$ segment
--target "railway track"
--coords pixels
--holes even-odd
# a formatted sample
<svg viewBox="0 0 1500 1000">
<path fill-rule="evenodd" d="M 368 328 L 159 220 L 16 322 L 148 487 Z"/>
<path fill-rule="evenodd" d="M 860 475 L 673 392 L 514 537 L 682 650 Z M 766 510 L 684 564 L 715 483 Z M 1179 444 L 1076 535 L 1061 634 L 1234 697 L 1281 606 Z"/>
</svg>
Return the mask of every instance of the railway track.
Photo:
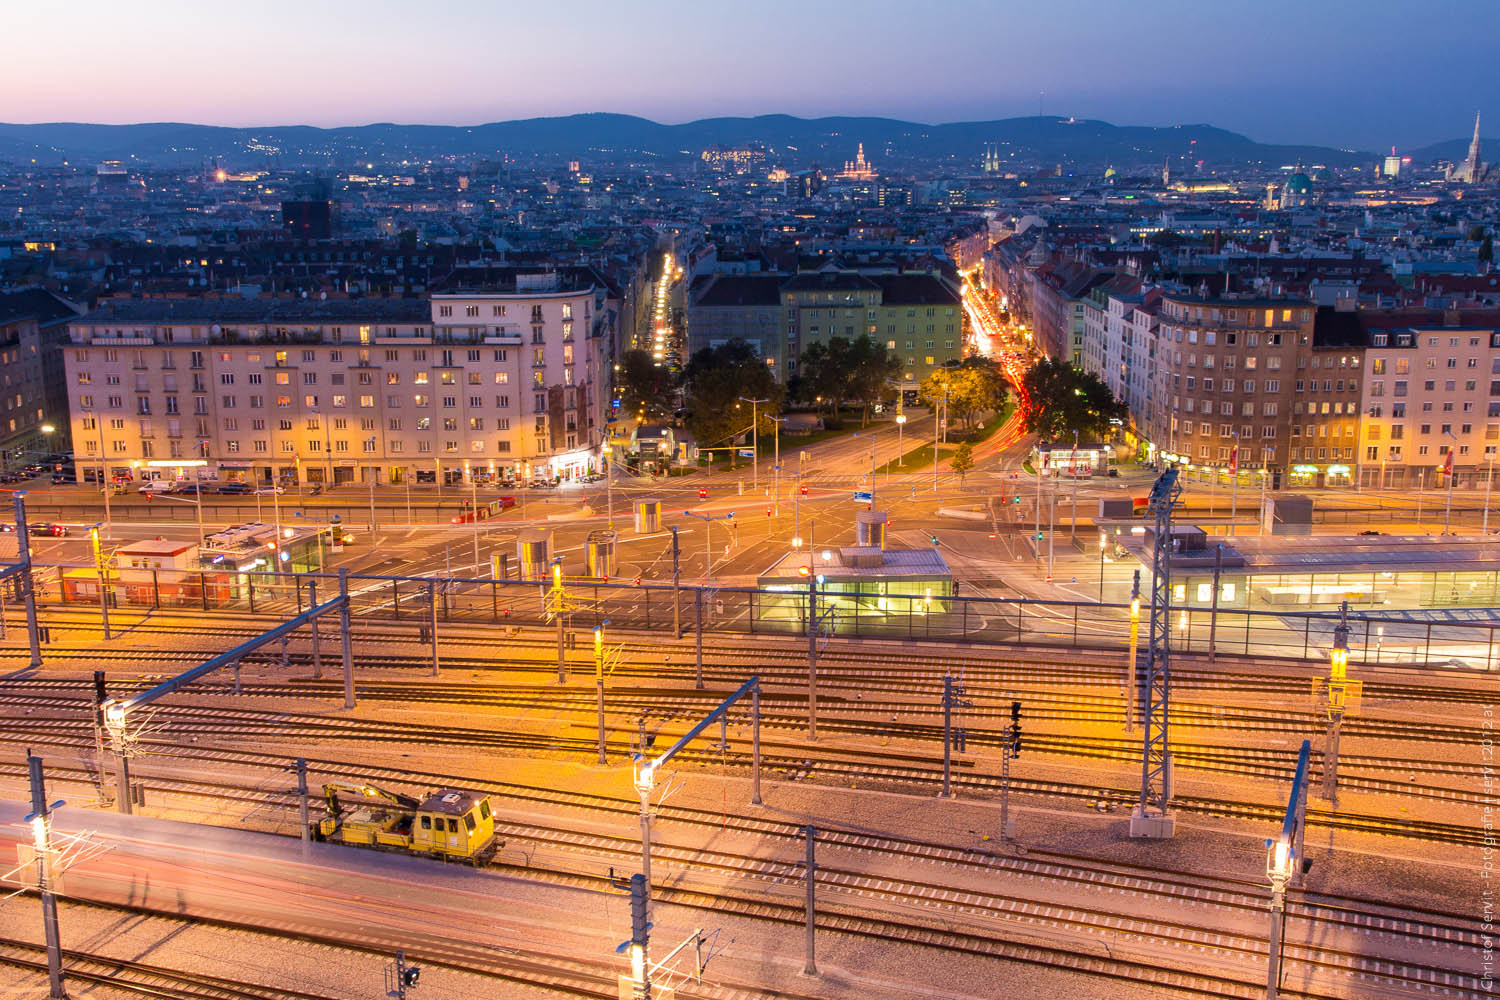
<svg viewBox="0 0 1500 1000">
<path fill-rule="evenodd" d="M 1259 936 L 1213 931 L 1192 922 L 1143 917 L 1130 906 L 1149 897 L 1246 914 L 1264 911 L 1264 891 L 1251 882 L 1092 861 L 1046 852 L 1023 858 L 830 828 L 818 834 L 824 848 L 930 863 L 945 872 L 967 870 L 992 875 L 998 871 L 1068 887 L 1070 900 L 1081 889 L 1102 892 L 1115 907 L 1094 907 L 894 877 L 880 877 L 824 863 L 819 866 L 819 885 L 836 890 L 845 905 L 833 909 L 825 896 L 819 926 L 856 935 L 1064 967 L 1209 996 L 1252 996 L 1253 983 L 1115 958 L 1105 967 L 1088 938 L 1108 939 L 1117 951 L 1123 943 L 1164 943 L 1242 965 L 1258 963 L 1263 944 Z M 1371 935 L 1357 950 L 1288 945 L 1287 962 L 1328 977 L 1436 996 L 1479 996 L 1474 978 L 1454 971 L 1462 963 L 1453 955 L 1449 967 L 1373 956 L 1374 937 L 1397 938 L 1423 957 L 1434 957 L 1433 948 L 1477 950 L 1481 940 L 1479 929 L 1456 917 L 1367 905 L 1365 901 L 1293 894 L 1288 917 L 1319 924 L 1314 940 L 1333 930 Z M 682 847 L 658 839 L 652 850 L 659 863 L 759 884 L 764 888 L 696 890 L 668 874 L 654 894 L 667 902 L 793 924 L 800 919 L 800 907 L 767 898 L 774 887 L 795 877 L 797 866 L 750 855 Z M 639 856 L 639 842 L 548 825 L 499 819 L 496 830 L 529 846 L 524 864 L 509 850 L 495 864 L 530 878 L 603 889 L 605 864 L 632 864 Z M 509 784 L 480 788 L 502 798 L 613 813 L 628 827 L 635 814 L 633 801 Z M 1010 942 L 995 952 L 996 934 L 951 926 L 957 916 L 976 922 L 1019 922 L 1076 938 L 1072 946 L 1043 948 Z M 794 855 L 801 827 L 782 821 L 733 817 L 736 828 L 779 841 Z M 158 789 L 241 800 L 255 798 L 243 785 L 193 781 Z M 659 818 L 718 831 L 725 822 L 724 814 L 663 805 Z M 532 854 L 539 846 L 588 857 L 586 870 L 538 866 Z M 365 775 L 388 784 L 397 773 L 406 785 L 436 776 L 354 766 L 353 770 L 389 772 Z M 871 917 L 849 899 L 897 908 L 904 916 L 894 919 Z M 351 766 L 319 761 L 314 770 L 347 779 Z M 1314 990 L 1293 995 L 1314 997 L 1346 995 Z"/>
<path fill-rule="evenodd" d="M 819 654 L 819 671 L 836 675 L 841 668 L 872 673 L 878 682 L 884 672 L 908 683 L 940 684 L 943 674 L 963 675 L 971 684 L 1121 685 L 1122 677 L 1117 657 L 1090 663 L 1095 654 L 1073 656 L 1039 653 L 1020 657 L 1009 651 L 984 656 L 956 643 L 954 653 L 937 653 L 879 641 L 866 641 L 856 651 L 832 646 Z M 1284 673 L 1289 667 L 1211 670 L 1186 663 L 1173 667 L 1174 688 L 1296 697 L 1309 694 L 1310 679 L 1327 673 L 1322 659 L 1315 659 L 1306 673 Z M 773 635 L 753 644 L 734 635 L 713 634 L 704 651 L 704 672 L 753 664 L 772 683 L 781 671 L 794 680 L 806 676 L 806 654 L 799 642 Z M 499 642 L 506 643 L 505 657 L 468 653 L 440 655 L 444 666 L 462 670 L 555 668 L 555 647 L 550 636 L 526 629 L 529 635 L 509 636 L 505 628 L 453 623 L 451 629 L 495 633 L 472 644 L 489 651 Z M 1363 697 L 1367 702 L 1487 704 L 1491 697 L 1483 688 L 1436 684 L 1419 684 L 1371 677 L 1365 681 Z M 626 639 L 609 643 L 624 652 L 623 670 L 639 671 L 642 676 L 679 676 L 693 656 L 692 644 Z M 256 624 L 244 626 L 146 620 L 130 627 L 131 632 L 179 636 L 192 635 L 211 639 L 212 652 L 220 651 L 226 638 L 250 638 L 284 617 L 256 616 Z M 417 639 L 418 620 L 408 626 L 396 625 L 383 629 L 362 623 L 357 638 L 363 644 L 384 642 L 426 645 Z M 87 652 L 126 662 L 156 657 L 193 663 L 205 658 L 189 651 L 156 652 L 89 648 Z M 359 654 L 355 660 L 360 667 L 423 668 L 430 662 L 422 655 Z M 83 616 L 75 627 L 96 632 L 96 620 Z M 25 657 L 24 650 L 0 650 L 0 657 Z M 581 658 L 573 662 L 576 670 L 592 666 Z M 303 650 L 298 663 L 311 663 L 310 654 Z M 63 630 L 73 627 L 66 620 L 51 627 Z M 331 664 L 334 652 L 331 643 L 327 653 Z M 1469 679 L 1467 671 L 1454 676 Z"/>
<path fill-rule="evenodd" d="M 153 752 L 167 744 L 159 736 L 230 743 L 254 739 L 260 741 L 382 742 L 526 754 L 557 753 L 590 759 L 598 752 L 594 736 L 545 735 L 471 728 L 383 722 L 372 724 L 357 720 L 171 705 L 159 707 L 152 723 L 162 730 L 148 742 Z M 885 781 L 898 786 L 938 787 L 942 780 L 941 756 L 881 749 L 811 747 L 762 739 L 762 765 L 768 770 L 794 781 L 809 778 L 839 782 Z M 1486 836 L 1481 828 L 1410 817 L 1386 817 L 1308 808 L 1307 824 L 1351 832 L 1377 833 L 1466 846 L 1483 846 Z M 1010 788 L 1016 792 L 1062 798 L 1108 809 L 1132 805 L 1139 797 L 1136 789 L 1103 784 L 1011 777 Z M 13 718 L 0 742 L 26 742 L 61 734 L 92 749 L 92 726 L 87 719 L 33 718 Z M 1178 810 L 1212 816 L 1279 822 L 1283 807 L 1202 796 L 1176 795 L 1173 804 Z M 976 772 L 971 761 L 956 759 L 951 778 L 953 787 L 971 794 L 994 795 L 1001 793 L 1000 776 Z M 714 751 L 703 746 L 687 747 L 680 759 L 742 769 L 750 763 L 745 751 Z M 618 739 L 606 749 L 619 760 L 631 754 L 634 748 Z M 1370 779 L 1350 778 L 1348 788 Z"/>
<path fill-rule="evenodd" d="M 446 704 L 594 716 L 596 705 L 593 691 L 555 687 L 369 682 L 360 687 L 361 698 L 383 702 Z M 1345 789 L 1477 803 L 1478 769 L 1472 765 L 1418 758 L 1394 758 L 1342 754 Z M 819 722 L 828 731 L 846 735 L 933 742 L 942 740 L 939 705 L 841 699 L 824 693 Z M 1188 743 L 1178 740 L 1173 745 L 1174 764 L 1178 767 L 1258 777 L 1280 781 L 1291 779 L 1296 754 L 1289 749 Z M 701 713 L 722 697 L 719 692 L 672 689 L 610 691 L 608 707 L 613 714 L 668 721 Z M 1095 760 L 1135 761 L 1140 753 L 1138 740 L 1067 733 L 1028 733 L 1028 745 L 1044 753 Z M 42 692 L 61 686 L 80 692 L 92 689 L 88 682 L 0 681 L 0 704 L 30 710 L 89 711 L 89 702 L 48 694 L 16 694 L 16 690 Z M 774 692 L 762 697 L 762 725 L 793 732 L 805 726 L 806 698 Z M 241 685 L 241 696 L 342 699 L 342 684 L 310 682 Z M 993 709 L 966 709 L 960 723 L 991 722 L 993 727 L 967 730 L 966 739 L 976 746 L 999 749 L 998 730 L 1008 718 L 998 704 Z M 1031 719 L 1069 723 L 1081 721 L 1080 714 L 1034 707 L 1027 709 Z M 359 735 L 380 738 L 376 724 L 339 720 L 338 727 L 359 726 Z M 1192 728 L 1194 709 L 1179 704 L 1173 721 Z M 200 683 L 197 690 L 206 694 L 230 694 L 232 685 Z M 276 712 L 275 721 L 324 719 Z M 1196 724 L 1203 728 L 1224 729 L 1221 718 L 1204 723 L 1200 716 Z M 1431 739 L 1433 735 L 1401 728 L 1412 739 Z M 1089 721 L 1117 721 L 1117 711 Z M 934 722 L 902 721 L 928 718 Z"/>
</svg>

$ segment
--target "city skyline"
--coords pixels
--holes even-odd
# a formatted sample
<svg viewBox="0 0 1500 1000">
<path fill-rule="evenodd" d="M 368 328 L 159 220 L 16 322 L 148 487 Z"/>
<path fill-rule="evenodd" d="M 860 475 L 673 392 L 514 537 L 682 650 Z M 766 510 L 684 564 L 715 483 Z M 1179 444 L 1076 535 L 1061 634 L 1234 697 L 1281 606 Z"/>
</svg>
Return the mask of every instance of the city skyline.
<svg viewBox="0 0 1500 1000">
<path fill-rule="evenodd" d="M 409 24 L 391 2 L 371 3 L 356 23 L 327 10 L 272 3 L 261 18 L 227 27 L 222 15 L 174 0 L 144 14 L 88 0 L 65 17 L 41 9 L 13 14 L 15 30 L 37 41 L 0 70 L 0 85 L 16 96 L 5 116 L 13 122 L 184 122 L 237 126 L 343 126 L 374 122 L 464 125 L 591 112 L 632 114 L 669 124 L 722 115 L 883 116 L 934 124 L 1050 113 L 1128 125 L 1212 124 L 1262 142 L 1309 143 L 1372 151 L 1416 147 L 1463 136 L 1474 110 L 1500 105 L 1500 86 L 1483 76 L 1485 43 L 1500 30 L 1500 11 L 1450 7 L 1459 18 L 1403 16 L 1412 5 L 1329 3 L 1307 8 L 1285 2 L 1223 5 L 1210 12 L 1177 1 L 1139 7 L 1128 24 L 1104 4 L 1082 3 L 1069 19 L 1030 9 L 971 11 L 952 4 L 916 21 L 891 2 L 866 5 L 852 25 L 838 8 L 771 3 L 754 19 L 730 21 L 728 5 L 659 4 L 648 18 L 624 19 L 608 4 L 582 3 L 573 23 L 586 27 L 558 45 L 533 43 L 560 29 L 548 12 L 456 5 Z M 69 73 L 47 69 L 57 51 L 69 52 Z M 493 51 L 470 40 L 496 38 Z"/>
</svg>

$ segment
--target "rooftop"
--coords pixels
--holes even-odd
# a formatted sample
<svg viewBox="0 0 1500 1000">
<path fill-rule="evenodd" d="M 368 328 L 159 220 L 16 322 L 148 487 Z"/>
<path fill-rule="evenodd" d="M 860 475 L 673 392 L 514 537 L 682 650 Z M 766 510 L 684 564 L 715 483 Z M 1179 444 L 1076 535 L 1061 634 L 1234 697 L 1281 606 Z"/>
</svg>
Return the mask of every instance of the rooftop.
<svg viewBox="0 0 1500 1000">
<path fill-rule="evenodd" d="M 431 307 L 425 299 L 368 298 L 318 300 L 296 298 L 161 298 L 108 300 L 92 311 L 73 320 L 73 325 L 110 326 L 176 324 L 198 325 L 265 324 L 387 323 L 422 324 L 431 322 Z"/>
</svg>

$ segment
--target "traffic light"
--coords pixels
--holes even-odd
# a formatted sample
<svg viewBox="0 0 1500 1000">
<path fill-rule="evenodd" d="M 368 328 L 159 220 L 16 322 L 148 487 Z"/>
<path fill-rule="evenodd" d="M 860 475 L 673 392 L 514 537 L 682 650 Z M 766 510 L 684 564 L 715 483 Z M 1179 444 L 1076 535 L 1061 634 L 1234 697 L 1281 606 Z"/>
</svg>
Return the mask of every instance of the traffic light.
<svg viewBox="0 0 1500 1000">
<path fill-rule="evenodd" d="M 1020 717 L 1021 705 L 1020 701 L 1013 701 L 1011 707 L 1012 748 L 1011 753 L 1013 757 L 1019 757 L 1022 743 Z"/>
<path fill-rule="evenodd" d="M 408 967 L 403 968 L 401 977 L 403 986 L 410 988 L 416 986 L 419 980 L 421 969 L 418 967 Z"/>
<path fill-rule="evenodd" d="M 699 488 L 697 492 L 699 499 L 706 499 L 708 496 L 708 490 L 705 488 Z"/>
<path fill-rule="evenodd" d="M 773 516 L 772 507 L 768 506 L 766 509 L 766 516 L 769 517 Z"/>
<path fill-rule="evenodd" d="M 1035 539 L 1039 542 L 1043 540 L 1044 535 L 1041 531 L 1037 531 L 1035 535 Z"/>
<path fill-rule="evenodd" d="M 937 546 L 940 544 L 937 536 L 934 534 L 930 536 L 930 540 L 932 545 Z"/>
<path fill-rule="evenodd" d="M 804 496 L 808 495 L 808 488 L 805 484 L 800 487 L 800 495 Z"/>
</svg>

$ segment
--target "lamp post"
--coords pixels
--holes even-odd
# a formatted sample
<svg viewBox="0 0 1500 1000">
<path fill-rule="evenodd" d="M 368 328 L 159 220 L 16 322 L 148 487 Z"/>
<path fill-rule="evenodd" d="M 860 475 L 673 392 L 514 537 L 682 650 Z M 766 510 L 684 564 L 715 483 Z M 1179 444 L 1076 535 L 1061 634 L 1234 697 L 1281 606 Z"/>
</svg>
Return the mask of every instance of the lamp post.
<svg viewBox="0 0 1500 1000">
<path fill-rule="evenodd" d="M 100 483 L 104 496 L 105 518 L 105 537 L 112 540 L 112 521 L 110 503 L 111 484 L 108 477 L 102 417 L 95 416 L 96 428 L 98 432 L 100 451 Z"/>
<path fill-rule="evenodd" d="M 1103 604 L 1103 599 L 1105 568 L 1105 556 L 1107 541 L 1107 533 L 1101 529 L 1099 536 L 1100 570 L 1099 602 Z"/>
<path fill-rule="evenodd" d="M 90 530 L 91 546 L 99 578 L 101 618 L 105 641 L 112 639 L 108 609 L 108 596 L 107 579 L 104 556 L 99 534 L 100 525 L 96 524 Z"/>
<path fill-rule="evenodd" d="M 606 461 L 604 470 L 607 484 L 608 523 L 610 529 L 614 528 L 612 495 L 613 473 L 613 464 L 610 457 L 614 451 L 607 438 L 601 448 L 601 455 L 605 457 Z"/>
<path fill-rule="evenodd" d="M 907 419 L 904 413 L 898 412 L 895 421 L 898 427 L 898 465 L 904 466 L 904 425 Z"/>
<path fill-rule="evenodd" d="M 758 415 L 757 406 L 761 403 L 769 403 L 769 398 L 754 399 L 745 397 L 736 397 L 742 402 L 750 402 L 752 406 L 752 444 L 753 456 L 752 460 L 753 466 L 752 470 L 753 488 L 758 491 Z"/>
<path fill-rule="evenodd" d="M 1269 476 L 1267 467 L 1263 460 L 1263 465 L 1260 471 L 1261 481 L 1261 504 L 1259 534 L 1263 536 L 1265 532 L 1267 517 L 1267 509 L 1266 505 L 1267 501 L 1266 493 L 1268 480 Z"/>
<path fill-rule="evenodd" d="M 1488 519 L 1493 477 L 1494 452 L 1487 456 L 1487 468 L 1486 489 L 1482 520 L 1482 535 L 1488 535 Z"/>
<path fill-rule="evenodd" d="M 1238 466 L 1238 459 L 1240 440 L 1238 433 L 1232 433 L 1234 442 L 1229 469 L 1232 480 L 1231 513 L 1231 519 L 1228 529 L 1228 534 L 1233 536 L 1235 527 L 1234 522 L 1237 512 Z"/>
<path fill-rule="evenodd" d="M 1070 543 L 1076 542 L 1077 512 L 1078 466 L 1079 433 L 1076 429 L 1073 433 L 1074 440 L 1071 461 L 1072 483 L 1072 491 L 1070 525 Z"/>
<path fill-rule="evenodd" d="M 1131 593 L 1130 612 L 1129 649 L 1126 665 L 1125 702 L 1126 706 L 1125 729 L 1128 734 L 1134 731 L 1134 722 L 1137 680 L 1137 669 L 1136 665 L 1141 606 L 1140 587 L 1141 572 L 1138 568 L 1134 573 Z"/>
<path fill-rule="evenodd" d="M 1444 433 L 1455 443 L 1449 447 L 1444 467 L 1444 471 L 1447 479 L 1446 490 L 1444 527 L 1444 535 L 1447 536 L 1450 532 L 1452 490 L 1454 478 L 1457 437 L 1450 430 Z"/>
</svg>

